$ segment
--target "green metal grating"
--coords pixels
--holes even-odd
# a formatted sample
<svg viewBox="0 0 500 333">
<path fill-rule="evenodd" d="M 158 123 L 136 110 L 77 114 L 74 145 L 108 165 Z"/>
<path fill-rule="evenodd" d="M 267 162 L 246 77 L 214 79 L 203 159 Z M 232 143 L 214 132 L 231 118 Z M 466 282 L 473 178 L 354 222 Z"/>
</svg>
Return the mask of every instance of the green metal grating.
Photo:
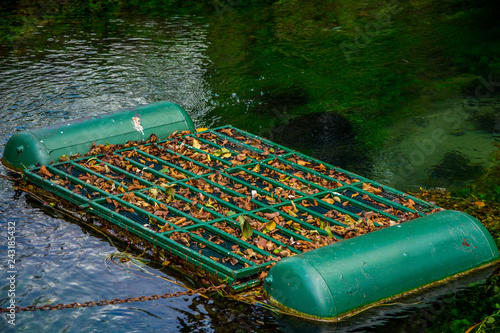
<svg viewBox="0 0 500 333">
<path fill-rule="evenodd" d="M 439 208 L 434 205 L 344 170 L 340 169 L 230 126 L 226 126 L 198 133 L 172 137 L 163 141 L 139 143 L 125 149 L 24 171 L 26 177 L 33 183 L 123 228 L 216 276 L 231 283 L 239 282 L 238 290 L 257 285 L 259 277 L 281 258 L 304 252 L 381 228 L 429 214 Z M 241 237 L 241 221 L 252 226 L 252 235 L 245 239 Z"/>
</svg>

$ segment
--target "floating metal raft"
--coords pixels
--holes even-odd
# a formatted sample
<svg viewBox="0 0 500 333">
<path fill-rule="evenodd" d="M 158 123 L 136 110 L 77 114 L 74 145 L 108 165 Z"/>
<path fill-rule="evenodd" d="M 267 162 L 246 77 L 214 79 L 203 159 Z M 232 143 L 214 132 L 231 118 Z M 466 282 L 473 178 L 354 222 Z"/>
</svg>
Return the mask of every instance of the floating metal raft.
<svg viewBox="0 0 500 333">
<path fill-rule="evenodd" d="M 263 284 L 268 300 L 290 312 L 314 319 L 331 320 L 368 305 L 497 261 L 499 254 L 491 236 L 479 222 L 464 213 L 445 211 L 425 201 L 294 151 L 231 126 L 226 126 L 195 133 L 190 117 L 177 105 L 163 102 L 139 109 L 151 111 L 156 116 L 148 118 L 132 110 L 86 124 L 78 121 L 65 126 L 75 137 L 93 127 L 119 119 L 125 134 L 121 140 L 117 132 L 95 134 L 96 145 L 91 145 L 92 136 L 86 136 L 85 145 L 71 139 L 71 147 L 64 148 L 51 138 L 63 124 L 16 134 L 7 145 L 3 161 L 7 166 L 31 166 L 24 170 L 24 176 L 32 183 L 132 233 L 233 286 L 235 292 Z M 28 148 L 35 153 L 41 137 L 56 148 L 41 147 L 45 152 L 39 161 L 24 155 Z M 84 154 L 90 147 L 93 154 L 58 163 L 59 155 Z M 132 117 L 141 119 L 140 126 Z M 112 142 L 106 135 L 115 137 Z M 137 141 L 125 143 L 132 138 Z"/>
</svg>

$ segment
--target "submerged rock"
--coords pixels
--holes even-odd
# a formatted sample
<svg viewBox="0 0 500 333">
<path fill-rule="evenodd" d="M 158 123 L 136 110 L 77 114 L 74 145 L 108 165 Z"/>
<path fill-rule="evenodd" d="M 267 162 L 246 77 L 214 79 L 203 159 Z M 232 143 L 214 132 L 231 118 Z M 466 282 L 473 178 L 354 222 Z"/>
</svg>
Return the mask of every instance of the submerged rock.
<svg viewBox="0 0 500 333">
<path fill-rule="evenodd" d="M 437 179 L 445 179 L 449 181 L 456 181 L 463 182 L 471 179 L 479 175 L 482 170 L 482 166 L 473 165 L 468 157 L 459 151 L 453 150 L 445 154 L 443 159 L 440 163 L 433 166 L 431 172 L 430 177 Z"/>
<path fill-rule="evenodd" d="M 356 139 L 356 132 L 349 120 L 339 114 L 332 112 L 321 112 L 303 115 L 293 119 L 282 125 L 275 127 L 272 134 L 273 140 L 283 145 L 311 155 L 316 158 L 319 158 L 328 163 L 358 172 L 357 167 L 362 164 L 366 166 L 366 155 L 363 149 Z M 358 162 L 363 160 L 363 164 Z"/>
</svg>

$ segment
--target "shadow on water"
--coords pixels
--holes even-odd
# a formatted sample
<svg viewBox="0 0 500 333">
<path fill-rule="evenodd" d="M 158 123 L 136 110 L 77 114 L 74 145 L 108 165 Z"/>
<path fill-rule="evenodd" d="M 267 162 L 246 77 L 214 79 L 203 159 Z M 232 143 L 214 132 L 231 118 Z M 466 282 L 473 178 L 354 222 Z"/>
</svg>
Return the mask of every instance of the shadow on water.
<svg viewBox="0 0 500 333">
<path fill-rule="evenodd" d="M 317 112 L 296 117 L 291 120 L 286 120 L 285 124 L 279 125 L 273 128 L 271 134 L 272 139 L 278 143 L 305 153 L 333 165 L 355 172 L 363 172 L 369 169 L 369 165 L 366 153 L 366 149 L 356 139 L 356 132 L 350 122 L 343 116 L 337 113 L 331 112 Z"/>
</svg>

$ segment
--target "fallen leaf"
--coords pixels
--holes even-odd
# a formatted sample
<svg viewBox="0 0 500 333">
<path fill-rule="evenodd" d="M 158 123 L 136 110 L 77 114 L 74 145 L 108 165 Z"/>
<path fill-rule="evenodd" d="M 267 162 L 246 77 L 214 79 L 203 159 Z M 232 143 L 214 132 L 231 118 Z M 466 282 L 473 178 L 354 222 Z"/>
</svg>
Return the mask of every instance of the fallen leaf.
<svg viewBox="0 0 500 333">
<path fill-rule="evenodd" d="M 349 226 L 353 226 L 356 222 L 352 217 L 346 214 L 345 216 L 344 214 L 344 223 L 348 225 Z"/>
<path fill-rule="evenodd" d="M 328 224 L 326 224 L 324 229 L 327 233 L 328 237 L 333 238 L 333 235 L 330 228 Z"/>
<path fill-rule="evenodd" d="M 201 149 L 201 145 L 199 141 L 195 139 L 193 139 L 192 146 L 197 149 Z"/>
<path fill-rule="evenodd" d="M 267 244 L 267 240 L 264 238 L 259 238 L 258 242 L 257 243 L 257 247 L 261 249 L 264 249 Z"/>
<path fill-rule="evenodd" d="M 276 223 L 275 221 L 271 221 L 267 223 L 266 224 L 266 229 L 270 231 L 274 230 L 276 227 Z"/>
<path fill-rule="evenodd" d="M 53 174 L 49 172 L 45 166 L 46 165 L 42 165 L 38 172 L 40 175 L 50 178 L 54 177 L 53 176 Z"/>
<path fill-rule="evenodd" d="M 474 204 L 480 208 L 484 207 L 485 205 L 483 202 L 479 201 L 475 202 Z"/>
<path fill-rule="evenodd" d="M 279 212 L 275 212 L 273 213 L 265 213 L 263 214 L 265 218 L 269 220 L 273 220 L 276 217 L 280 215 Z"/>
<path fill-rule="evenodd" d="M 240 224 L 242 234 L 241 235 L 244 239 L 248 238 L 253 234 L 253 230 L 248 220 L 244 216 L 240 215 L 238 218 L 238 221 Z"/>
<path fill-rule="evenodd" d="M 259 164 L 255 165 L 255 167 L 250 171 L 256 172 L 260 172 L 260 165 Z"/>
<path fill-rule="evenodd" d="M 70 160 L 68 156 L 67 155 L 63 155 L 59 158 L 58 162 L 65 162 Z"/>
</svg>

